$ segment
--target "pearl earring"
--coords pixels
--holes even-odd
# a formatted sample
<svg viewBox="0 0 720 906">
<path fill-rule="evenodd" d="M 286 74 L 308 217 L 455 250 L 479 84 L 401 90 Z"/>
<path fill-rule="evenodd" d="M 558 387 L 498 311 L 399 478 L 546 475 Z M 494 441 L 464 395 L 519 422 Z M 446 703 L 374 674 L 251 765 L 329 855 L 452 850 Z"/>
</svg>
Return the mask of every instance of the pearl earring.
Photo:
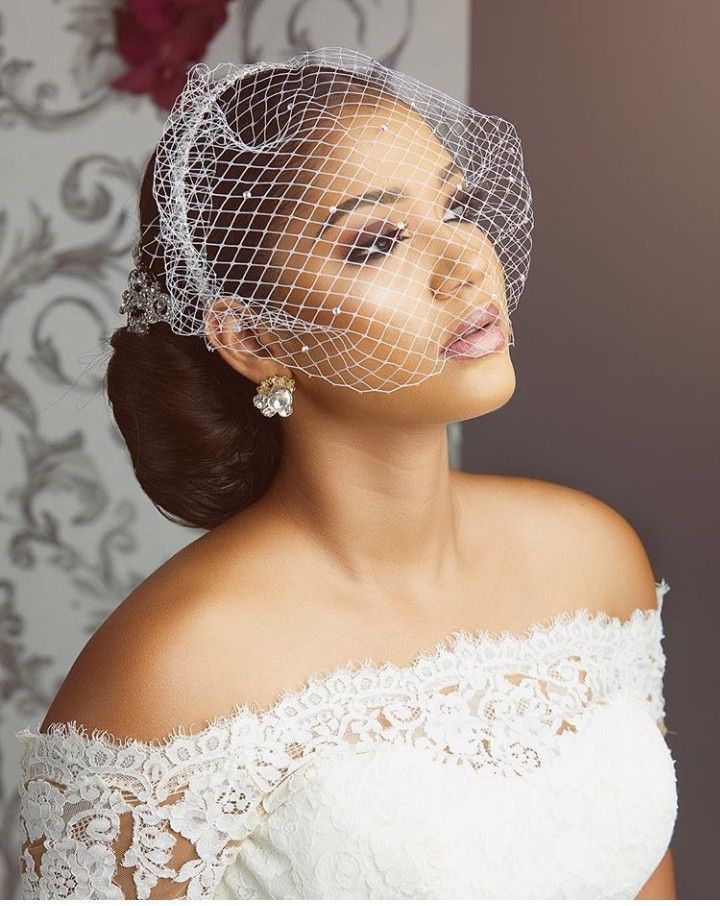
<svg viewBox="0 0 720 906">
<path fill-rule="evenodd" d="M 254 405 L 268 418 L 278 414 L 283 417 L 289 416 L 293 411 L 293 392 L 295 388 L 295 381 L 291 378 L 279 375 L 272 375 L 261 382 L 257 387 L 258 392 L 253 398 Z"/>
</svg>

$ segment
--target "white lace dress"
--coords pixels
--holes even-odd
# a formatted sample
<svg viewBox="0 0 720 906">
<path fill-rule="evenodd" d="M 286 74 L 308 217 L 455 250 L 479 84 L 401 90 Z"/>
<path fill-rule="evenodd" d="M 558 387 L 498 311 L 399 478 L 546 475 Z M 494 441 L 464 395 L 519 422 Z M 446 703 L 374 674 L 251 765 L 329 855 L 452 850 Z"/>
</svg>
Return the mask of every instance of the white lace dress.
<svg viewBox="0 0 720 906">
<path fill-rule="evenodd" d="M 455 632 L 406 666 L 351 664 L 312 676 L 299 692 L 286 690 L 269 710 L 258 712 L 244 704 L 193 734 L 177 731 L 151 745 L 57 722 L 44 733 L 27 728 L 16 733 L 21 743 L 22 894 L 24 898 L 295 898 L 534 898 L 635 898 L 670 844 L 677 813 L 675 764 L 664 735 L 662 600 L 669 585 L 657 582 L 658 609 L 636 609 L 627 620 L 577 609 L 533 625 L 523 635 Z"/>
</svg>

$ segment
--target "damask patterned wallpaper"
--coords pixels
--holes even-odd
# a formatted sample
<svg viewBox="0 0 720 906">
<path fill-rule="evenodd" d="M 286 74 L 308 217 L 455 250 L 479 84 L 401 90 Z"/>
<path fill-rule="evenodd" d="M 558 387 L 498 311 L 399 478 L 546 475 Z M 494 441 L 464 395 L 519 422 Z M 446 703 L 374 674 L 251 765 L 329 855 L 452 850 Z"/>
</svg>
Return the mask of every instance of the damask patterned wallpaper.
<svg viewBox="0 0 720 906">
<path fill-rule="evenodd" d="M 41 721 L 58 687 L 88 636 L 149 573 L 197 534 L 164 520 L 137 486 L 122 439 L 113 424 L 103 390 L 104 371 L 110 351 L 105 340 L 123 320 L 117 312 L 134 242 L 136 193 L 141 168 L 159 134 L 166 115 L 148 99 L 114 91 L 109 85 L 125 68 L 114 48 L 113 0 L 0 0 L 0 650 L 2 677 L 0 688 L 0 897 L 16 899 L 18 872 L 17 786 L 19 747 L 13 731 Z M 327 45 L 353 46 L 464 99 L 466 95 L 468 2 L 441 3 L 423 0 L 233 0 L 225 25 L 209 46 L 205 61 L 281 59 L 295 52 Z M 460 465 L 460 426 L 450 426 L 452 465 Z"/>
</svg>

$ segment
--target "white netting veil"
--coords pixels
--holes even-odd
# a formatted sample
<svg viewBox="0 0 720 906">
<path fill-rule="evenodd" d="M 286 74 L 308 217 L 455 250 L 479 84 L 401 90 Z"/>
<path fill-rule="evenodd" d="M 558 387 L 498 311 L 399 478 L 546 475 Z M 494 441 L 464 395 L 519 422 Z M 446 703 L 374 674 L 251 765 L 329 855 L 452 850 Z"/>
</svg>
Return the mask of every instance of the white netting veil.
<svg viewBox="0 0 720 906">
<path fill-rule="evenodd" d="M 215 339 L 224 332 L 250 331 L 267 355 L 292 369 L 354 390 L 387 392 L 422 382 L 454 360 L 504 353 L 513 342 L 510 315 L 518 303 L 529 268 L 533 215 L 520 142 L 514 126 L 499 116 L 485 114 L 354 49 L 328 47 L 299 54 L 285 61 L 193 66 L 161 134 L 152 162 L 152 191 L 157 214 L 143 224 L 136 258 L 165 284 L 149 311 L 142 304 L 143 273 L 135 272 L 124 310 L 144 329 L 153 321 L 167 321 L 175 333 Z"/>
</svg>

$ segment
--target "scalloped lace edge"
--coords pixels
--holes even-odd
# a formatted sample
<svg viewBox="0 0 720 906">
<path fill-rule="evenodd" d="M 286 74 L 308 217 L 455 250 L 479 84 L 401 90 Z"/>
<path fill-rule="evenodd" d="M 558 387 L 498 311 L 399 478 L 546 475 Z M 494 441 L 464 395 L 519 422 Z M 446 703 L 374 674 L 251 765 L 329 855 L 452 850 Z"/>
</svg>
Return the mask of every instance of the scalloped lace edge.
<svg viewBox="0 0 720 906">
<path fill-rule="evenodd" d="M 178 725 L 167 734 L 149 741 L 139 740 L 133 736 L 119 737 L 104 729 L 88 729 L 75 720 L 51 723 L 44 733 L 40 731 L 41 721 L 34 730 L 28 726 L 14 733 L 20 741 L 41 743 L 56 738 L 78 738 L 85 742 L 98 742 L 117 749 L 134 748 L 150 752 L 162 750 L 177 743 L 188 742 L 194 743 L 219 729 L 229 729 L 241 719 L 250 721 L 259 726 L 289 711 L 299 712 L 305 709 L 310 698 L 319 692 L 326 691 L 340 679 L 359 680 L 367 676 L 393 677 L 401 682 L 418 673 L 421 668 L 432 665 L 447 656 L 457 656 L 463 651 L 482 649 L 491 650 L 511 645 L 516 651 L 519 646 L 533 646 L 538 640 L 563 635 L 569 629 L 582 629 L 592 626 L 607 629 L 614 627 L 625 633 L 638 626 L 655 627 L 662 639 L 662 603 L 670 585 L 662 578 L 655 586 L 658 608 L 636 608 L 624 621 L 603 611 L 592 612 L 587 607 L 562 611 L 550 617 L 535 621 L 522 632 L 477 630 L 455 630 L 414 656 L 408 664 L 398 665 L 389 661 L 378 663 L 369 658 L 359 661 L 351 657 L 345 664 L 310 673 L 299 688 L 285 687 L 270 706 L 260 709 L 248 703 L 238 703 L 228 713 L 207 719 L 199 730 L 191 731 L 192 724 Z"/>
</svg>

